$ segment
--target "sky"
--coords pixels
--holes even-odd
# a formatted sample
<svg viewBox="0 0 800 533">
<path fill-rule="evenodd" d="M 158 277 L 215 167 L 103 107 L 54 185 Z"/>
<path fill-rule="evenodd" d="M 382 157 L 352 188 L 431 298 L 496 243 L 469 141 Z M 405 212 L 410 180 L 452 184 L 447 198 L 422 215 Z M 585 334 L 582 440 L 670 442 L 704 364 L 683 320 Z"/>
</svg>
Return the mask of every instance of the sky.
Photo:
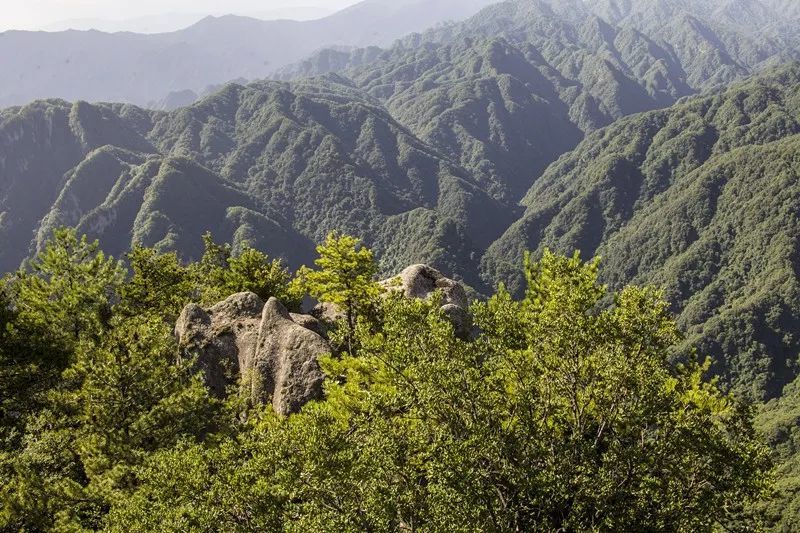
<svg viewBox="0 0 800 533">
<path fill-rule="evenodd" d="M 94 25 L 103 30 L 116 31 L 123 29 L 138 31 L 150 25 L 156 31 L 172 25 L 180 25 L 188 20 L 208 15 L 237 14 L 270 18 L 312 18 L 336 11 L 354 3 L 359 0 L 0 0 L 2 15 L 0 19 L 0 32 L 11 29 L 42 30 L 64 29 L 69 26 L 79 26 Z"/>
</svg>

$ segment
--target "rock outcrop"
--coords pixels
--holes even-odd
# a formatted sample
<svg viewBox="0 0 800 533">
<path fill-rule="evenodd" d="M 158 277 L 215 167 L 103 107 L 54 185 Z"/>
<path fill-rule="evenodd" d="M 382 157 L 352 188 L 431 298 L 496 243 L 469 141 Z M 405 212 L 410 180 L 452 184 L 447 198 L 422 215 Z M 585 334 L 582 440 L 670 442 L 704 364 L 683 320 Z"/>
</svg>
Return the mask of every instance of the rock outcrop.
<svg viewBox="0 0 800 533">
<path fill-rule="evenodd" d="M 318 357 L 330 353 L 330 346 L 323 336 L 324 328 L 315 318 L 304 315 L 292 315 L 275 297 L 265 303 L 254 293 L 240 293 L 232 296 L 207 310 L 193 304 L 186 306 L 176 324 L 175 332 L 181 346 L 188 354 L 195 356 L 206 375 L 207 384 L 215 394 L 222 396 L 230 385 L 237 383 L 248 390 L 253 401 L 271 404 L 277 413 L 284 415 L 296 412 L 307 402 L 321 397 L 324 376 L 317 362 Z"/>
<path fill-rule="evenodd" d="M 309 312 L 310 316 L 315 318 L 324 324 L 333 324 L 340 320 L 345 318 L 345 314 L 336 304 L 321 302 L 314 306 Z"/>
<path fill-rule="evenodd" d="M 293 414 L 310 401 L 321 398 L 324 375 L 318 364 L 318 357 L 331 353 L 331 347 L 327 339 L 327 324 L 336 320 L 342 313 L 332 304 L 319 304 L 310 315 L 290 313 L 275 297 L 265 303 L 254 293 L 247 292 L 234 295 L 207 309 L 191 303 L 185 307 L 176 324 L 175 333 L 184 353 L 195 358 L 205 374 L 207 384 L 215 395 L 223 397 L 232 384 L 244 388 L 254 402 L 271 405 L 281 415 Z M 469 337 L 472 329 L 467 296 L 462 285 L 427 265 L 413 265 L 396 277 L 380 283 L 389 291 L 400 291 L 408 298 L 429 299 L 437 290 L 441 295 L 442 309 L 455 326 L 456 333 L 463 338 Z"/>
<path fill-rule="evenodd" d="M 446 277 L 442 273 L 427 265 L 419 264 L 408 267 L 397 276 L 381 282 L 382 286 L 388 290 L 402 291 L 407 298 L 428 299 L 437 291 L 441 294 L 442 302 L 442 310 L 453 324 L 457 335 L 463 338 L 469 337 L 472 329 L 472 320 L 468 311 L 469 303 L 465 289 L 460 283 Z"/>
<path fill-rule="evenodd" d="M 291 320 L 301 326 L 316 333 L 327 340 L 328 337 L 328 327 L 323 321 L 309 314 L 289 313 Z"/>
</svg>

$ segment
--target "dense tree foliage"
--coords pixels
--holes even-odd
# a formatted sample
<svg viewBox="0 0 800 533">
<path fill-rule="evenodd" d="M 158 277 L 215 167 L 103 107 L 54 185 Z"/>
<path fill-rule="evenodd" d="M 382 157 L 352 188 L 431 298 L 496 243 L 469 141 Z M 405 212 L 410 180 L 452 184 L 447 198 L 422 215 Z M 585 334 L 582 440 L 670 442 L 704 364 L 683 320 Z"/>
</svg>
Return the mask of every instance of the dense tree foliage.
<svg viewBox="0 0 800 533">
<path fill-rule="evenodd" d="M 205 251 L 200 260 L 185 269 L 189 277 L 193 281 L 192 286 L 198 293 L 197 299 L 203 303 L 215 303 L 237 292 L 253 292 L 265 301 L 272 297 L 276 297 L 289 307 L 296 308 L 300 305 L 297 289 L 290 284 L 291 275 L 279 259 L 272 260 L 262 252 L 247 245 L 236 254 L 229 244 L 222 245 L 215 243 L 210 233 L 206 233 L 203 237 Z M 147 251 L 157 258 L 166 256 L 157 254 L 152 250 Z M 171 261 L 175 260 L 173 253 L 168 255 Z M 187 298 L 183 298 L 184 305 Z"/>
<path fill-rule="evenodd" d="M 287 298 L 289 275 L 281 265 L 247 246 L 234 255 L 207 237 L 204 260 L 188 266 L 181 264 L 174 253 L 161 254 L 150 248 L 135 247 L 127 257 L 127 267 L 99 252 L 98 243 L 77 237 L 73 230 L 60 230 L 28 267 L 3 280 L 0 344 L 0 473 L 5 481 L 0 491 L 0 523 L 4 530 L 31 530 L 101 528 L 108 510 L 138 484 L 135 467 L 158 450 L 171 449 L 180 442 L 196 441 L 224 428 L 223 405 L 211 397 L 191 361 L 180 358 L 172 332 L 177 314 L 188 301 L 250 289 L 266 297 L 277 295 Z"/>
<path fill-rule="evenodd" d="M 754 432 L 750 410 L 706 379 L 707 364 L 669 365 L 668 354 L 681 337 L 658 290 L 631 287 L 611 295 L 598 281 L 599 263 L 545 254 L 540 262 L 526 262 L 527 292 L 517 301 L 504 289 L 472 310 L 479 333 L 469 339 L 458 338 L 437 299 L 413 300 L 393 292 L 378 298 L 373 255 L 353 238 L 332 235 L 319 249 L 318 269 L 293 282 L 282 266 L 247 248 L 236 254 L 207 238 L 205 257 L 186 266 L 170 255 L 139 247 L 129 254 L 126 268 L 71 231 L 60 232 L 27 270 L 5 280 L 0 376 L 3 385 L 2 424 L 0 527 L 4 530 L 215 531 L 327 531 L 710 530 L 719 525 L 746 527 L 748 513 L 770 486 L 770 454 Z M 261 289 L 264 296 L 295 299 L 302 284 L 354 311 L 340 320 L 358 349 L 346 344 L 321 362 L 328 376 L 324 400 L 309 404 L 298 414 L 279 418 L 270 408 L 212 398 L 192 361 L 181 358 L 170 328 L 181 304 L 233 290 Z M 20 337 L 26 326 L 40 334 Z M 35 386 L 20 390 L 18 379 Z"/>
<path fill-rule="evenodd" d="M 392 389 L 410 394 L 375 364 L 376 356 L 411 372 L 423 354 L 402 338 L 415 338 L 410 316 L 426 325 L 437 307 L 380 298 L 373 277 L 425 261 L 493 299 L 473 311 L 483 333 L 468 343 L 449 339 L 446 325 L 431 326 L 430 359 L 446 349 L 453 366 L 507 388 L 505 408 L 480 399 L 486 391 L 468 380 L 462 383 L 480 409 L 520 409 L 513 394 L 563 394 L 534 387 L 534 376 L 561 384 L 565 370 L 549 359 L 571 346 L 589 346 L 574 372 L 604 379 L 635 397 L 649 382 L 626 382 L 606 368 L 612 362 L 626 372 L 649 372 L 654 388 L 676 379 L 676 395 L 706 367 L 691 365 L 693 349 L 714 359 L 708 374 L 720 377 L 718 388 L 759 403 L 759 427 L 772 443 L 780 477 L 777 496 L 756 507 L 772 528 L 794 529 L 797 523 L 795 438 L 800 316 L 798 225 L 800 125 L 800 70 L 795 64 L 689 99 L 680 98 L 797 55 L 797 8 L 788 0 L 591 2 L 513 0 L 492 7 L 474 19 L 404 39 L 387 50 L 324 51 L 284 75 L 293 81 L 231 84 L 188 107 L 166 113 L 119 104 L 44 101 L 0 112 L 0 270 L 16 269 L 33 248 L 37 257 L 1 283 L 0 313 L 0 432 L 3 517 L 9 528 L 106 527 L 109 511 L 121 528 L 168 515 L 167 530 L 230 520 L 230 528 L 434 528 L 451 519 L 441 501 L 465 510 L 465 521 L 483 527 L 637 528 L 646 497 L 659 509 L 681 505 L 691 510 L 683 520 L 652 511 L 653 528 L 705 528 L 693 515 L 713 499 L 719 520 L 739 509 L 682 485 L 608 488 L 618 472 L 596 463 L 632 441 L 633 426 L 601 431 L 597 445 L 584 444 L 586 427 L 608 425 L 610 391 L 595 391 L 580 432 L 553 412 L 545 425 L 583 444 L 572 448 L 550 440 L 536 471 L 572 483 L 569 495 L 547 493 L 538 478 L 520 480 L 512 466 L 490 461 L 509 453 L 528 454 L 543 436 L 532 432 L 516 451 L 509 443 L 518 419 L 504 420 L 493 434 L 483 434 L 486 418 L 443 424 L 444 436 L 422 432 L 402 415 L 405 408 L 435 428 L 442 405 L 391 398 Z M 329 361 L 329 400 L 286 422 L 262 413 L 230 414 L 241 405 L 206 398 L 191 361 L 180 360 L 169 334 L 186 302 L 210 305 L 240 290 L 276 298 L 294 312 L 307 294 L 343 308 L 346 320 L 329 330 L 339 358 Z M 609 356 L 622 341 L 621 313 L 639 305 L 654 312 L 655 295 L 624 288 L 630 284 L 661 286 L 683 336 L 649 338 L 658 344 L 638 365 Z M 711 427 L 747 434 L 747 411 L 714 391 L 696 413 L 719 445 L 709 456 L 759 462 Z M 586 330 L 584 339 L 566 322 L 546 322 L 550 277 L 575 285 L 593 311 L 566 315 Z M 465 482 L 453 459 L 475 449 L 429 448 L 455 435 L 496 446 Z M 602 296 L 576 261 L 561 264 L 544 251 L 604 257 L 601 279 L 613 292 Z M 418 389 L 450 386 L 445 365 L 422 359 Z M 313 264 L 314 246 L 333 230 L 359 235 L 366 247 L 344 236 L 321 247 L 317 268 L 294 279 L 287 268 Z M 650 411 L 624 411 L 641 424 L 679 396 L 649 394 Z M 524 370 L 532 352 L 539 367 L 511 387 L 499 360 Z M 746 500 L 757 479 L 738 487 L 721 487 L 714 497 Z M 361 383 L 371 401 L 393 402 L 398 411 L 351 399 L 352 383 Z M 691 443 L 692 419 L 669 435 Z M 671 462 L 692 471 L 698 458 L 689 454 Z M 490 495 L 473 492 L 475 479 L 497 488 Z M 635 474 L 670 477 L 652 463 Z M 313 490 L 292 483 L 311 470 Z M 381 413 L 364 422 L 349 408 Z M 544 261 L 521 268 L 527 250 Z M 546 455 L 569 449 L 573 464 Z M 637 510 L 625 519 L 612 504 Z M 451 476 L 432 482 L 431 467 Z M 66 224 L 90 235 L 55 231 Z M 660 418 L 647 428 L 672 427 Z M 214 244 L 207 230 L 231 245 Z M 586 510 L 603 503 L 592 520 Z M 669 369 L 669 378 L 646 365 Z M 297 73 L 326 75 L 297 80 Z"/>
<path fill-rule="evenodd" d="M 778 426 L 761 426 L 770 433 L 781 467 L 779 497 L 768 507 L 776 530 L 794 530 L 797 523 L 797 505 L 793 502 L 796 455 L 792 443 L 794 385 L 798 375 L 800 288 L 798 281 L 797 205 L 800 201 L 797 157 L 800 129 L 797 90 L 800 80 L 796 65 L 775 70 L 741 84 L 681 102 L 669 108 L 627 118 L 588 136 L 575 150 L 552 165 L 523 198 L 526 212 L 487 252 L 481 262 L 486 279 L 505 279 L 514 295 L 523 293 L 526 279 L 518 265 L 527 249 L 538 257 L 546 247 L 566 254 L 577 248 L 585 254 L 605 257 L 602 278 L 617 290 L 630 283 L 663 287 L 685 337 L 674 350 L 673 359 L 683 358 L 695 348 L 714 357 L 713 372 L 740 395 L 769 402 L 769 410 Z"/>
<path fill-rule="evenodd" d="M 800 382 L 796 381 L 785 388 L 783 395 L 779 398 L 772 400 L 762 407 L 756 419 L 756 426 L 766 437 L 778 464 L 775 472 L 776 482 L 772 497 L 761 503 L 759 507 L 771 531 L 794 531 L 800 526 Z"/>
<path fill-rule="evenodd" d="M 377 302 L 381 289 L 375 280 L 378 270 L 372 251 L 362 246 L 358 240 L 349 236 L 332 233 L 317 249 L 319 257 L 315 262 L 319 269 L 315 271 L 304 267 L 298 274 L 299 285 L 313 297 L 319 301 L 336 306 L 344 315 L 345 328 L 343 342 L 350 353 L 354 353 L 354 344 L 357 324 L 359 320 L 375 320 Z"/>
</svg>

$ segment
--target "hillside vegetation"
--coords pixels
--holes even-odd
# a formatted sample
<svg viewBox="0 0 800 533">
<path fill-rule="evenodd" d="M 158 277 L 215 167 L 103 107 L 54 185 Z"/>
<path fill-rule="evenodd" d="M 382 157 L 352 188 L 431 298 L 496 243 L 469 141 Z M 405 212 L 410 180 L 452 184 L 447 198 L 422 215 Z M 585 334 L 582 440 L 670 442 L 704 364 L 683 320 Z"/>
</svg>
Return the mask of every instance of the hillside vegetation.
<svg viewBox="0 0 800 533">
<path fill-rule="evenodd" d="M 413 135 L 374 101 L 341 79 L 333 78 L 291 84 L 266 82 L 245 87 L 233 85 L 193 106 L 170 113 L 147 112 L 136 107 L 50 101 L 4 111 L 0 117 L 0 128 L 4 133 L 5 173 L 0 234 L 9 245 L 0 251 L 0 264 L 8 271 L 29 254 L 29 242 L 37 250 L 53 229 L 68 224 L 99 238 L 104 249 L 119 254 L 135 242 L 180 251 L 185 258 L 197 258 L 202 252 L 201 235 L 208 229 L 238 245 L 246 241 L 296 266 L 308 259 L 313 243 L 335 228 L 357 234 L 383 254 L 386 270 L 425 260 L 477 282 L 477 258 L 511 221 L 512 213 L 486 193 L 469 174 Z"/>
<path fill-rule="evenodd" d="M 752 526 L 751 510 L 770 486 L 768 450 L 754 433 L 750 410 L 703 378 L 709 367 L 693 363 L 677 370 L 667 363 L 669 348 L 679 336 L 659 291 L 631 287 L 611 296 L 597 281 L 598 263 L 547 255 L 539 262 L 526 264 L 528 291 L 519 301 L 503 291 L 471 308 L 477 329 L 471 338 L 460 338 L 440 307 L 441 291 L 426 300 L 385 293 L 367 273 L 377 271 L 372 254 L 354 239 L 332 235 L 318 249 L 317 267 L 293 279 L 280 264 L 249 248 L 237 255 L 207 239 L 202 261 L 184 266 L 172 255 L 138 247 L 126 258 L 129 269 L 98 251 L 98 245 L 59 230 L 31 267 L 3 281 L 0 340 L 0 386 L 11 393 L 0 400 L 0 528 L 10 530 L 201 531 L 323 531 L 406 530 L 425 531 L 612 530 L 711 531 L 722 525 Z M 206 301 L 238 291 L 258 291 L 238 296 L 270 306 L 290 305 L 305 293 L 343 303 L 347 316 L 328 324 L 332 354 L 319 360 L 326 373 L 324 398 L 287 417 L 275 415 L 271 406 L 251 402 L 244 386 L 212 394 L 194 352 L 176 344 L 170 330 L 180 308 L 191 301 Z M 601 305 L 604 297 L 613 297 L 613 307 Z"/>
<path fill-rule="evenodd" d="M 586 6 L 528 0 L 494 5 L 466 22 L 407 39 L 386 51 L 366 49 L 352 53 L 361 63 L 343 71 L 349 78 L 331 75 L 293 82 L 229 85 L 193 105 L 169 113 L 149 111 L 128 105 L 41 101 L 0 114 L 0 149 L 3 179 L 0 191 L 0 235 L 9 245 L 0 252 L 0 269 L 11 270 L 34 251 L 54 228 L 66 223 L 99 238 L 104 248 L 118 254 L 135 242 L 177 250 L 188 259 L 200 254 L 200 236 L 206 229 L 237 244 L 246 240 L 295 265 L 307 261 L 311 243 L 335 229 L 359 235 L 380 253 L 385 271 L 422 260 L 453 273 L 484 292 L 499 278 L 479 279 L 477 265 L 489 245 L 507 229 L 519 211 L 517 203 L 550 163 L 579 143 L 585 134 L 631 113 L 662 107 L 707 85 L 744 75 L 793 50 L 789 41 L 755 46 L 756 33 L 724 24 L 726 31 L 740 32 L 736 47 L 722 38 L 708 39 L 715 53 L 705 58 L 715 62 L 698 67 L 687 64 L 675 43 L 649 36 L 630 22 L 636 17 L 602 19 Z M 672 11 L 688 8 L 664 3 Z M 700 46 L 691 40 L 686 49 Z"/>
<path fill-rule="evenodd" d="M 797 152 L 800 141 L 800 68 L 792 66 L 710 95 L 691 99 L 670 108 L 624 119 L 589 136 L 577 149 L 553 164 L 525 196 L 526 213 L 492 246 L 482 262 L 487 279 L 506 279 L 512 291 L 521 288 L 521 271 L 510 266 L 527 250 L 576 250 L 607 258 L 604 279 L 616 287 L 632 282 L 664 286 L 689 343 L 715 356 L 726 379 L 760 398 L 775 396 L 797 375 L 798 273 L 797 207 L 800 203 Z"/>
</svg>

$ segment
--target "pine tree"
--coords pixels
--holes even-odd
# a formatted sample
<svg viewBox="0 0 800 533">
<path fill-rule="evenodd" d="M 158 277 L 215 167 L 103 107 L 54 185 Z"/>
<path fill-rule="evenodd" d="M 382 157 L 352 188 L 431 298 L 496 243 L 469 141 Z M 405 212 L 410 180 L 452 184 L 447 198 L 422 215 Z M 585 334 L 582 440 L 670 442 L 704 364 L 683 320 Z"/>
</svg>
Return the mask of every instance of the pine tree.
<svg viewBox="0 0 800 533">
<path fill-rule="evenodd" d="M 298 276 L 311 296 L 325 303 L 336 305 L 344 313 L 345 327 L 345 344 L 349 352 L 353 353 L 355 332 L 358 319 L 374 317 L 376 301 L 381 292 L 381 288 L 375 281 L 378 270 L 372 251 L 362 245 L 358 239 L 350 236 L 330 233 L 322 245 L 317 247 L 319 258 L 315 260 L 318 270 L 303 269 Z"/>
<path fill-rule="evenodd" d="M 174 321 L 182 309 L 198 292 L 190 269 L 182 265 L 175 253 L 162 254 L 151 248 L 135 246 L 127 256 L 131 271 L 131 275 L 120 291 L 122 312 L 134 317 L 143 314 L 154 314 L 162 317 L 166 320 Z"/>
</svg>

